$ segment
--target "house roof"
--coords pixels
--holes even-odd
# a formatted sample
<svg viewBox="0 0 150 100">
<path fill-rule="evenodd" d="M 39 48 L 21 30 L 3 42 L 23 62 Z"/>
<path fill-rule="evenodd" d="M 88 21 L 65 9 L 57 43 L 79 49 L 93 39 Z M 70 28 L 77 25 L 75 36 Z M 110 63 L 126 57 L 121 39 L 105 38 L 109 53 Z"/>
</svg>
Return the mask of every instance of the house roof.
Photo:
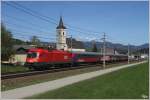
<svg viewBox="0 0 150 100">
<path fill-rule="evenodd" d="M 80 41 L 75 40 L 77 39 L 72 39 L 72 48 L 79 49 L 85 49 L 84 44 Z M 66 42 L 68 46 L 68 48 L 71 48 L 71 38 L 66 38 Z"/>
<path fill-rule="evenodd" d="M 32 45 L 14 45 L 13 48 L 14 49 L 16 54 L 26 54 L 29 49 L 36 48 Z"/>
<path fill-rule="evenodd" d="M 13 48 L 15 50 L 17 50 L 21 48 L 28 49 L 35 48 L 35 46 L 33 45 L 14 45 Z"/>
</svg>

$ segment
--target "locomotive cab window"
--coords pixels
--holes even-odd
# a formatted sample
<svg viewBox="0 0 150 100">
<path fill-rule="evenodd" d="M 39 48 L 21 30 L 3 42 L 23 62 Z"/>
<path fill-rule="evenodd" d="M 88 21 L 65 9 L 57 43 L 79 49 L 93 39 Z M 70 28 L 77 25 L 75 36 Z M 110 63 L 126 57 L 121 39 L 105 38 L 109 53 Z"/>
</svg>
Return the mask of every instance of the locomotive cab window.
<svg viewBox="0 0 150 100">
<path fill-rule="evenodd" d="M 33 52 L 32 53 L 28 53 L 27 56 L 27 58 L 36 58 L 37 57 L 37 53 Z"/>
</svg>

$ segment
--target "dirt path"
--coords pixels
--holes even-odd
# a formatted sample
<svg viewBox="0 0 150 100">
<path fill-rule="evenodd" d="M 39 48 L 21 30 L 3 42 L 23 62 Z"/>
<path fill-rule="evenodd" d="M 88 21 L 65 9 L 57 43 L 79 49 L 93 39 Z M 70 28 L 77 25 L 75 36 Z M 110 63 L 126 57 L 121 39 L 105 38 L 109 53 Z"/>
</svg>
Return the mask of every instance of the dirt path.
<svg viewBox="0 0 150 100">
<path fill-rule="evenodd" d="M 81 81 L 92 78 L 98 76 L 114 71 L 124 68 L 128 67 L 132 67 L 134 65 L 140 64 L 145 62 L 147 61 L 145 61 L 141 62 L 127 65 L 120 66 L 112 68 L 105 69 L 97 71 L 87 73 L 73 76 L 68 77 L 55 80 L 51 81 L 38 84 L 34 85 L 32 85 L 24 87 L 11 90 L 5 91 L 1 93 L 2 97 L 2 98 L 6 98 L 15 99 L 28 97 L 33 95 L 38 94 L 51 90 L 57 89 L 62 87 L 65 86 Z"/>
</svg>

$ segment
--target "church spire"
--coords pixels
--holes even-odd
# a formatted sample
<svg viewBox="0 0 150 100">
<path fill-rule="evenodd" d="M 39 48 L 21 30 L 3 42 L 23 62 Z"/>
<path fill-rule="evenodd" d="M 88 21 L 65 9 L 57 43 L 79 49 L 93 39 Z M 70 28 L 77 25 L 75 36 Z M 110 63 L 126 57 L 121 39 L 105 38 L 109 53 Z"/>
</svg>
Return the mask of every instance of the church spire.
<svg viewBox="0 0 150 100">
<path fill-rule="evenodd" d="M 58 24 L 57 29 L 66 29 L 66 28 L 63 23 L 62 16 L 60 16 L 59 26 Z"/>
</svg>

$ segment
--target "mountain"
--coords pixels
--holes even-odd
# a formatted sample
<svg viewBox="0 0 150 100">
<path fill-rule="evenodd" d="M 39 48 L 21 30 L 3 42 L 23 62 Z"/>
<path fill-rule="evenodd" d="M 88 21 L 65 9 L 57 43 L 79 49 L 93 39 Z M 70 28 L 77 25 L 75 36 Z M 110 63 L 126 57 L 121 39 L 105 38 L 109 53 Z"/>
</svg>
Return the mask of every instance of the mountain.
<svg viewBox="0 0 150 100">
<path fill-rule="evenodd" d="M 146 44 L 143 44 L 137 47 L 142 49 L 145 48 L 149 48 L 149 43 L 144 43 Z"/>
<path fill-rule="evenodd" d="M 116 50 L 120 53 L 123 54 L 127 54 L 128 50 L 128 45 L 124 45 L 119 43 L 106 42 L 106 47 L 108 48 L 112 48 Z M 146 43 L 138 46 L 132 45 L 129 46 L 130 50 L 130 52 L 135 53 L 133 52 L 139 51 L 143 51 L 144 50 L 148 51 L 149 45 L 149 43 Z M 87 51 L 92 51 L 93 45 L 93 41 L 83 42 L 84 41 L 80 41 L 76 42 L 77 47 L 78 46 L 82 46 L 81 45 L 82 42 L 83 46 L 86 50 Z M 98 49 L 100 51 L 101 48 L 103 48 L 103 42 L 95 42 Z M 55 43 L 43 42 L 42 43 L 42 44 L 57 45 Z M 75 40 L 71 41 L 73 42 L 77 41 Z M 71 42 L 67 43 L 68 44 Z"/>
<path fill-rule="evenodd" d="M 107 48 L 111 48 L 115 49 L 120 53 L 126 54 L 128 50 L 128 45 L 125 45 L 118 43 L 106 42 L 106 46 Z M 140 49 L 149 48 L 149 43 L 146 43 L 138 46 L 132 45 L 129 46 L 130 50 L 130 52 L 134 52 Z M 84 42 L 85 49 L 88 51 L 92 51 L 91 50 L 93 47 L 93 42 L 92 41 L 90 42 Z M 98 49 L 103 48 L 103 42 L 96 42 L 97 49 L 98 48 L 100 48 Z"/>
</svg>

